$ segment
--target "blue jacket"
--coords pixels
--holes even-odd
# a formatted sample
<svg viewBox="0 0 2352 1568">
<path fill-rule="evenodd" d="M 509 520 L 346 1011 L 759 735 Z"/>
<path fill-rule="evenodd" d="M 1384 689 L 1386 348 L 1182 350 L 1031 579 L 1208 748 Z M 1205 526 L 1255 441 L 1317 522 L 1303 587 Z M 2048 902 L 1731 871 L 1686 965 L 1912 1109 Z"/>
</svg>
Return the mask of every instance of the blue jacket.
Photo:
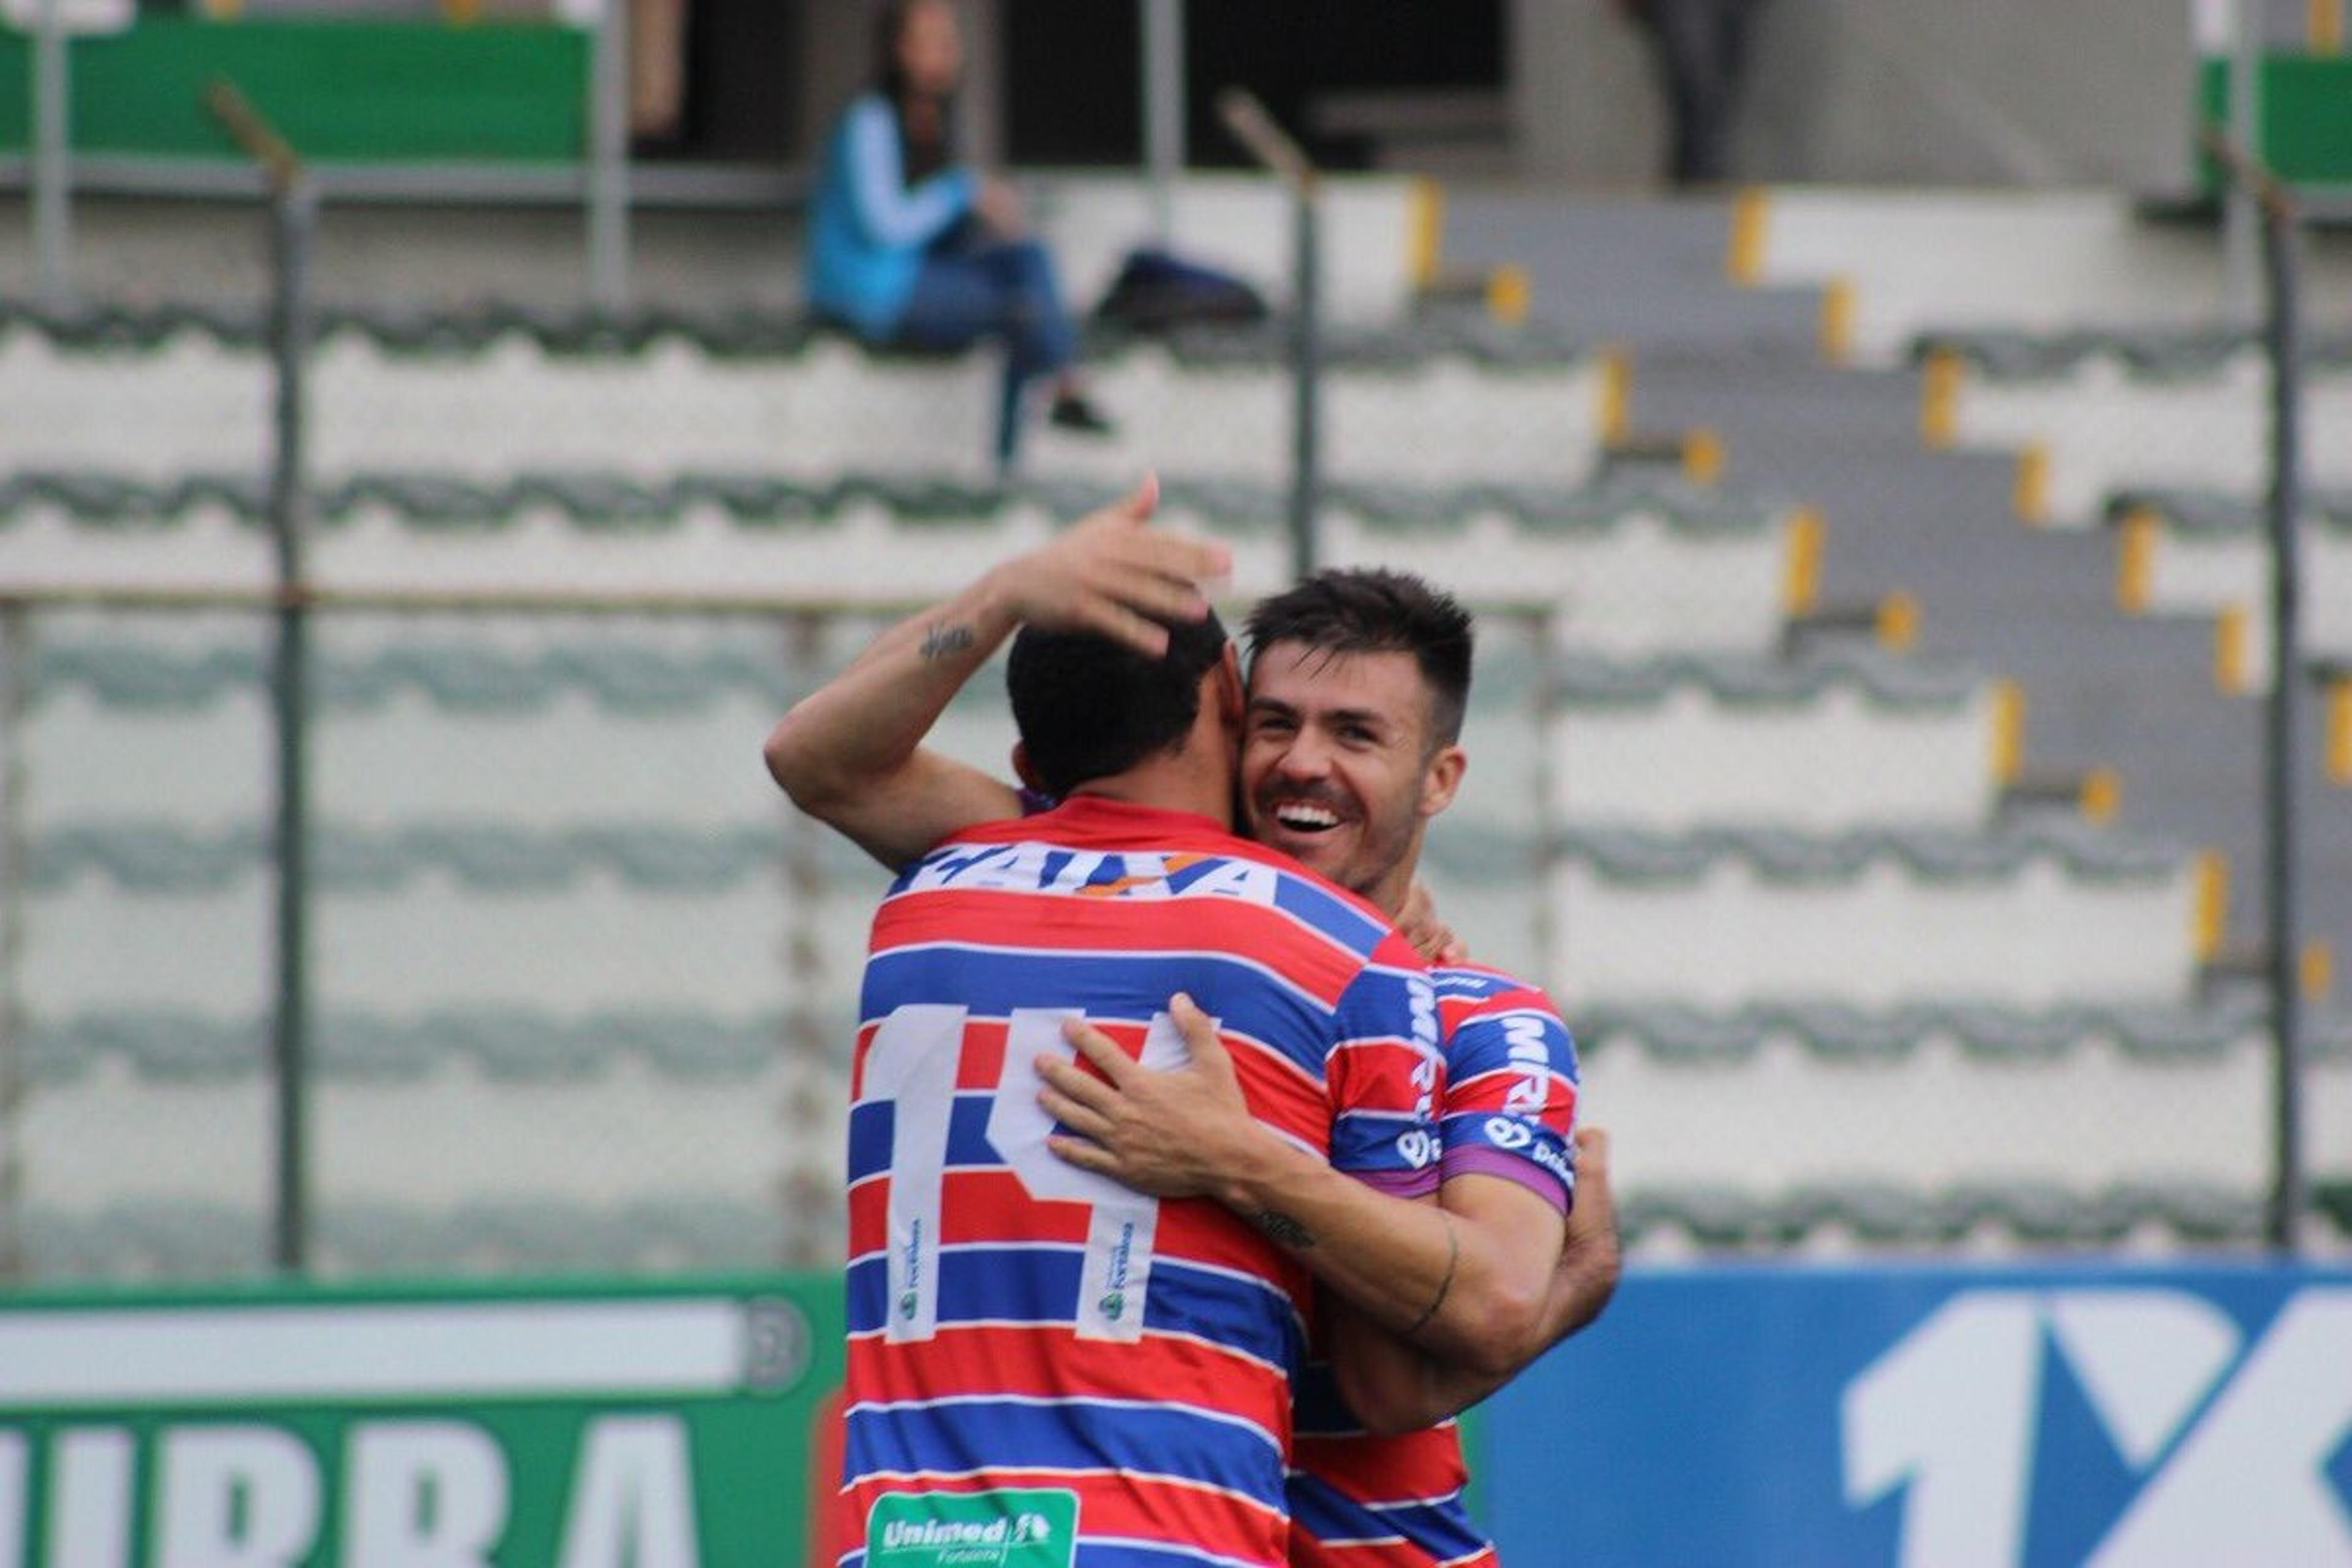
<svg viewBox="0 0 2352 1568">
<path fill-rule="evenodd" d="M 807 298 L 814 310 L 849 323 L 866 338 L 886 339 L 895 331 L 915 284 L 926 247 L 970 213 L 978 192 L 978 175 L 960 164 L 942 171 L 910 187 L 904 179 L 904 152 L 896 113 L 878 93 L 867 92 L 851 102 L 835 130 L 814 205 L 808 247 Z"/>
</svg>

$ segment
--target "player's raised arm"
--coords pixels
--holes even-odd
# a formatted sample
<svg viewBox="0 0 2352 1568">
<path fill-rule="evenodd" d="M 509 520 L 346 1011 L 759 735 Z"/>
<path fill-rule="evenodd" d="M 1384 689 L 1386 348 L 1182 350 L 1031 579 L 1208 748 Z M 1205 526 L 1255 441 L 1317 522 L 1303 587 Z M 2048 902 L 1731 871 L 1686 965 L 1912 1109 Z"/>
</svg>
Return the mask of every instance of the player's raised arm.
<svg viewBox="0 0 2352 1568">
<path fill-rule="evenodd" d="M 1157 482 L 1148 477 L 1131 494 L 1077 522 L 1039 548 L 1000 565 L 951 598 L 890 628 L 836 678 L 791 709 L 770 734 L 763 751 L 769 772 L 800 808 L 833 826 L 894 871 L 961 827 L 1018 814 L 1017 791 L 1005 781 L 924 748 L 922 742 L 958 691 L 1022 624 L 1098 631 L 1155 654 L 1165 647 L 1166 630 L 1149 617 L 1200 617 L 1209 607 L 1199 585 L 1227 572 L 1230 553 L 1220 544 L 1146 526 L 1157 501 Z"/>
</svg>

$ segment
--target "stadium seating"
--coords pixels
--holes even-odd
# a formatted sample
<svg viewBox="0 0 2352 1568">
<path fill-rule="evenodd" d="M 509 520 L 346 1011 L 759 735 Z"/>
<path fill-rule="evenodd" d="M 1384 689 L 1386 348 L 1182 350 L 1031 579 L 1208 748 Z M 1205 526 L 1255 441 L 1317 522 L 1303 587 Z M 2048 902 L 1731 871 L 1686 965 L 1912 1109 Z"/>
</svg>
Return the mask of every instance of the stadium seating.
<svg viewBox="0 0 2352 1568">
<path fill-rule="evenodd" d="M 2196 612 L 2229 617 L 2241 683 L 2251 689 L 2267 689 L 2272 672 L 2270 552 L 2267 518 L 2257 502 L 2218 493 L 2153 489 L 2118 492 L 2108 500 L 2107 515 L 2120 529 L 2116 577 L 2118 599 L 2134 610 Z M 2300 626 L 2305 648 L 2316 658 L 2352 658 L 2352 491 L 2324 491 L 2308 497 L 2298 539 L 2304 614 Z"/>
<path fill-rule="evenodd" d="M 314 471 L 330 483 L 373 472 L 419 472 L 495 485 L 515 473 L 611 470 L 651 485 L 682 473 L 782 474 L 808 482 L 856 472 L 945 472 L 969 483 L 990 477 L 996 379 L 987 356 L 879 353 L 796 318 L 533 317 L 486 311 L 465 318 L 328 317 L 310 376 Z M 1322 415 L 1328 455 L 1339 470 L 1365 480 L 1434 483 L 1468 471 L 1488 481 L 1573 487 L 1592 475 L 1606 416 L 1609 374 L 1604 363 L 1551 338 L 1439 322 L 1332 336 Z M 188 312 L 97 325 L 20 308 L 0 316 L 0 414 L 21 467 L 70 471 L 138 465 L 131 476 L 152 482 L 231 466 L 259 471 L 269 432 L 268 366 L 251 321 Z M 1103 403 L 1122 412 L 1116 440 L 1039 432 L 1026 466 L 1033 473 L 1125 480 L 1146 468 L 1268 484 L 1286 473 L 1291 453 L 1283 332 L 1273 326 L 1184 332 L 1169 343 L 1103 340 L 1088 354 Z"/>
<path fill-rule="evenodd" d="M 2242 1241 L 2259 1230 L 2272 1050 L 2259 1018 L 2242 1010 L 1923 1008 L 1857 1016 L 1823 1009 L 1752 1010 L 1727 1017 L 1689 1017 L 1671 1009 L 1622 1009 L 1580 1017 L 1589 1099 L 1621 1109 L 1613 1126 L 1622 1157 L 1635 1245 L 1653 1249 L 1907 1247 L 2118 1246 L 2147 1252 Z M 2307 1113 L 2314 1131 L 2338 1138 L 2352 1123 L 2352 1019 L 2339 1013 L 2315 1028 Z M 2179 1116 L 2190 1105 L 2205 1135 L 2182 1149 Z"/>
<path fill-rule="evenodd" d="M 1399 178 L 1360 176 L 1327 181 L 1321 188 L 1318 297 L 1334 320 L 1345 324 L 1384 326 L 1404 318 L 1412 303 L 1411 255 L 1425 192 Z M 1244 279 L 1276 310 L 1287 310 L 1293 298 L 1293 219 L 1289 197 L 1271 183 L 1248 175 L 1192 174 L 1175 183 L 1171 193 L 1166 243 L 1178 253 Z M 1130 175 L 1065 173 L 1034 185 L 1035 224 L 1055 257 L 1068 297 L 1083 304 L 1101 299 L 1136 238 L 1157 232 L 1152 192 Z"/>
<path fill-rule="evenodd" d="M 2125 489 L 2211 489 L 2252 500 L 2265 490 L 2271 425 L 2267 368 L 2257 345 L 2243 333 L 2080 333 L 2053 335 L 1929 333 L 1919 345 L 1930 366 L 1927 423 L 1931 438 L 1969 447 L 2029 452 L 2036 471 L 2021 485 L 2021 507 L 2036 520 L 2073 528 L 2095 525 L 2110 497 Z M 2305 465 L 2308 481 L 2323 487 L 2352 485 L 2352 344 L 2322 340 L 2310 346 L 2304 408 Z"/>
<path fill-rule="evenodd" d="M 1998 706 L 1991 684 L 1966 668 L 1848 651 L 1793 661 L 1654 660 L 1633 664 L 1581 659 L 1563 663 L 1555 679 L 1557 706 L 1552 772 L 1554 810 L 1561 820 L 1668 831 L 1743 823 L 1825 832 L 1864 826 L 1936 826 L 1965 831 L 1990 822 L 1997 804 Z M 1841 759 L 1835 771 L 1820 767 L 1823 756 Z"/>
<path fill-rule="evenodd" d="M 2199 328 L 2224 313 L 2224 267 L 2209 230 L 2144 222 L 2130 194 L 2106 191 L 1908 191 L 1775 187 L 1754 192 L 1732 233 L 1732 270 L 1745 284 L 1786 287 L 1843 282 L 1849 348 L 1858 360 L 1885 366 L 1903 362 L 1920 335 L 1937 331 L 2054 332 L 2080 329 Z M 2306 262 L 2306 283 L 2315 314 L 2338 312 L 2352 300 L 2352 269 L 2339 251 Z"/>
<path fill-rule="evenodd" d="M 1677 998 L 1720 1010 L 1759 1002 L 1831 997 L 1874 1008 L 1946 997 L 2044 1007 L 2073 1000 L 2178 1004 L 2190 998 L 2195 968 L 2192 868 L 2179 852 L 2047 832 L 1995 837 L 1927 833 L 1812 837 L 1785 834 L 1661 836 L 1620 832 L 1571 832 L 1554 884 L 1553 908 L 1562 911 L 1548 970 L 1570 1004 Z"/>
<path fill-rule="evenodd" d="M 998 559 L 1046 537 L 1050 526 L 1120 493 L 1107 483 L 1036 483 L 999 489 L 938 479 L 849 477 L 824 485 L 690 473 L 661 486 L 639 486 L 608 474 L 523 477 L 495 487 L 420 477 L 359 479 L 321 495 L 310 566 L 320 583 L 340 590 L 478 590 L 698 594 L 839 605 L 907 605 L 951 592 Z M 1381 563 L 1429 573 L 1473 601 L 1552 613 L 1561 641 L 1612 654 L 1678 651 L 1764 654 L 1779 637 L 1796 514 L 1767 502 L 1729 500 L 1679 485 L 1618 480 L 1572 489 L 1484 484 L 1451 489 L 1336 482 L 1322 497 L 1323 550 L 1333 563 Z M 144 588 L 258 588 L 271 566 L 261 496 L 254 486 L 190 480 L 165 486 L 36 472 L 0 479 L 0 584 L 35 586 L 62 581 Z M 1286 496 L 1268 486 L 1209 482 L 1171 471 L 1163 483 L 1162 521 L 1233 542 L 1236 597 L 1273 591 L 1287 574 Z"/>
<path fill-rule="evenodd" d="M 1839 402 L 1820 448 L 1887 482 L 1822 521 L 1793 465 L 1711 486 L 1660 477 L 1669 438 L 1617 442 L 1635 416 L 1658 421 L 1588 326 L 1517 335 L 1405 307 L 1391 191 L 1344 216 L 1328 285 L 1339 299 L 1320 530 L 1327 560 L 1420 570 L 1481 611 L 1463 798 L 1431 831 L 1423 875 L 1475 953 L 1552 985 L 1584 1044 L 1587 1110 L 1616 1131 L 1628 1225 L 1652 1252 L 2240 1243 L 2258 1227 L 2268 1039 L 2235 979 L 2255 856 L 2237 814 L 2254 704 L 2214 689 L 2212 616 L 2257 568 L 2239 460 L 2259 420 L 2235 341 L 2139 332 L 2210 258 L 2124 223 L 2110 204 L 1770 197 L 1758 275 L 1788 282 L 1853 269 L 1862 356 L 1892 364 L 1940 328 L 1930 400 L 1962 453 L 1922 449 L 1905 374 Z M 1274 331 L 1088 346 L 1127 438 L 1095 449 L 1048 435 L 1008 486 L 982 468 L 992 373 L 984 358 L 874 355 L 787 315 L 566 315 L 488 308 L 462 313 L 328 312 L 319 358 L 311 569 L 328 588 L 709 595 L 698 615 L 323 611 L 314 668 L 317 1237 L 325 1267 L 344 1271 L 656 1268 L 830 1259 L 839 1246 L 839 1133 L 866 923 L 887 874 L 782 807 L 755 755 L 768 724 L 899 614 L 1116 492 L 1148 455 L 1163 478 L 1163 518 L 1233 542 L 1232 609 L 1287 578 L 1286 410 Z M 45 609 L 15 624 L 0 749 L 23 864 L 17 967 L 21 1246 L 37 1277 L 190 1275 L 258 1268 L 268 1244 L 268 627 L 253 614 Z M 0 590 L 63 583 L 258 590 L 271 570 L 260 469 L 268 403 L 256 321 L 162 308 L 0 315 Z M 1683 299 L 1719 261 L 1659 268 L 1682 345 L 1793 443 L 1806 419 L 1762 352 Z M 1196 193 L 1200 252 L 1276 286 L 1279 204 L 1243 184 Z M 2315 992 L 2309 1136 L 2336 1177 L 2352 1141 L 2352 1023 Z M 1134 192 L 1111 186 L 1042 210 L 1081 298 L 1110 267 Z M 944 717 L 941 748 L 998 770 L 1012 735 L 991 670 Z M 2038 442 L 2053 515 L 2135 519 L 2119 535 L 2013 527 L 2007 455 Z M 2312 507 L 2315 641 L 2344 657 L 2334 584 L 2339 508 Z M 2112 763 L 2132 812 L 2160 797 L 2159 837 L 2098 826 L 2074 763 Z M 2317 926 L 2352 952 L 2351 864 L 2331 836 L 2310 876 Z M 1915 460 L 1995 506 L 1908 506 Z M 1922 265 L 1956 216 L 1983 276 Z M 2115 610 L 2117 562 L 2137 549 L 2140 616 Z M 2064 397 L 2004 404 L 2029 373 L 2063 377 Z M 2046 320 L 2020 320 L 2016 282 L 2041 268 Z M 2177 771 L 2126 743 L 2140 731 L 2171 736 Z M 2218 918 L 2210 849 L 2229 860 L 2232 912 Z M 2325 436 L 2347 377 L 2318 369 Z M 2005 258 L 1983 213 L 2022 214 Z M 1927 635 L 1907 656 L 1895 589 Z M 2149 452 L 2168 405 L 2192 429 Z"/>
</svg>

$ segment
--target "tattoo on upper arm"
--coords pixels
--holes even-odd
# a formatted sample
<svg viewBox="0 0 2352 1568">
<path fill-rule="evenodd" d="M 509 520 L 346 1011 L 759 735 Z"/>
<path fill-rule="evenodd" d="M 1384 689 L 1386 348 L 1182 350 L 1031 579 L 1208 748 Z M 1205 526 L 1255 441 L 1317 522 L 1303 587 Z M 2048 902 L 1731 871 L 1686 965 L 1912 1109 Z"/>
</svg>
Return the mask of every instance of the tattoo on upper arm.
<svg viewBox="0 0 2352 1568">
<path fill-rule="evenodd" d="M 926 659 L 937 659 L 967 650 L 974 645 L 975 636 L 971 626 L 959 623 L 934 623 L 927 627 L 920 647 L 920 656 Z"/>
<path fill-rule="evenodd" d="M 1276 1243 L 1298 1250 L 1309 1249 L 1316 1245 L 1316 1238 L 1312 1231 L 1294 1217 L 1279 1211 L 1263 1210 L 1251 1216 L 1252 1222 Z"/>
</svg>

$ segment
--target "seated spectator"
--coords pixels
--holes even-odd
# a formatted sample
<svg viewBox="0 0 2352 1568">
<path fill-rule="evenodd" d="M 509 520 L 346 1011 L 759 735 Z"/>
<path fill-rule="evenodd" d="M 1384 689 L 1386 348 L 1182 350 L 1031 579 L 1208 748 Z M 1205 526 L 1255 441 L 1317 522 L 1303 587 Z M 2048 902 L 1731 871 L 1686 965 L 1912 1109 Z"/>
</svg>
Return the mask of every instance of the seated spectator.
<svg viewBox="0 0 2352 1568">
<path fill-rule="evenodd" d="M 849 104 L 834 132 L 814 205 L 809 245 L 808 300 L 816 310 L 873 343 L 941 350 L 960 349 L 984 338 L 1002 339 L 1005 353 L 996 441 L 999 468 L 1010 468 L 1018 455 L 1025 390 L 1034 381 L 1051 379 L 1050 420 L 1058 426 L 1098 435 L 1111 429 L 1073 371 L 1076 337 L 1047 251 L 1024 230 L 1020 203 L 1011 186 L 955 160 L 950 107 L 964 65 L 958 15 L 950 0 L 889 0 L 877 18 L 877 83 Z"/>
</svg>

